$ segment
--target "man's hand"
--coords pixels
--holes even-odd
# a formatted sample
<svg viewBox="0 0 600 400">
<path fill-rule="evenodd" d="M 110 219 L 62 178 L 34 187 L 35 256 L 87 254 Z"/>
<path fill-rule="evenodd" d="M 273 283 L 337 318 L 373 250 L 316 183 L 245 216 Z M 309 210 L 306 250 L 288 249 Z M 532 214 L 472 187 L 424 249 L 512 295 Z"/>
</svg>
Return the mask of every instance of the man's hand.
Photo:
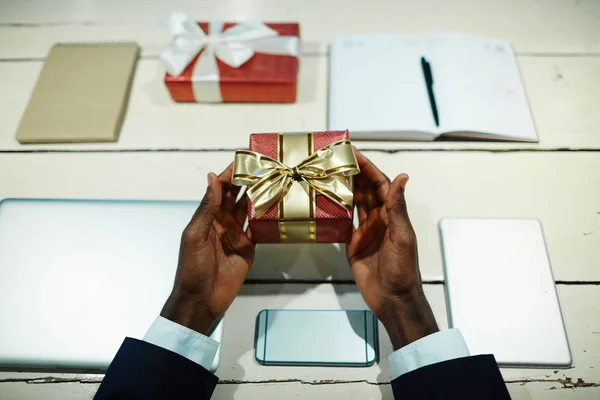
<svg viewBox="0 0 600 400">
<path fill-rule="evenodd" d="M 355 231 L 347 247 L 347 255 L 355 281 L 367 305 L 385 327 L 395 350 L 439 330 L 432 312 L 423 292 L 418 263 L 416 236 L 409 219 L 404 193 L 408 178 L 406 174 L 398 175 L 392 183 L 375 165 L 355 149 L 356 156 L 362 172 L 354 178 L 354 197 L 358 212 L 359 226 Z"/>
<path fill-rule="evenodd" d="M 247 201 L 245 196 L 236 204 L 236 199 L 240 188 L 231 184 L 232 164 L 218 177 L 213 173 L 208 173 L 208 188 L 203 200 L 182 235 L 178 266 L 173 291 L 163 307 L 161 316 L 201 333 L 206 334 L 215 320 L 223 315 L 231 304 L 241 288 L 254 259 L 255 246 L 250 237 L 243 229 L 247 211 Z"/>
</svg>

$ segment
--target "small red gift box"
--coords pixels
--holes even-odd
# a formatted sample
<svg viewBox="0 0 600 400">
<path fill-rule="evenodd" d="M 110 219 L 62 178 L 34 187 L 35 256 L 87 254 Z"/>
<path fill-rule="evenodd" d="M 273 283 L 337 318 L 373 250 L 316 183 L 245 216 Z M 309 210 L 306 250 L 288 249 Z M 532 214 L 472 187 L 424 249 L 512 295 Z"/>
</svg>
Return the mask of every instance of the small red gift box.
<svg viewBox="0 0 600 400">
<path fill-rule="evenodd" d="M 169 23 L 174 37 L 173 45 L 161 55 L 161 62 L 167 70 L 165 82 L 173 100 L 179 102 L 254 102 L 293 103 L 296 98 L 298 67 L 298 58 L 300 50 L 299 25 L 295 23 L 263 23 L 259 22 L 223 23 L 217 21 L 203 22 L 196 22 L 181 13 L 172 13 Z"/>
<path fill-rule="evenodd" d="M 349 139 L 348 131 L 330 131 L 307 133 L 271 133 L 250 135 L 250 151 L 238 150 L 236 154 L 232 182 L 249 186 L 247 193 L 249 198 L 248 213 L 249 225 L 254 239 L 259 243 L 336 243 L 347 242 L 352 234 L 353 216 L 352 176 L 360 172 Z M 268 200 L 269 195 L 278 200 Z M 256 199 L 258 204 L 253 204 L 252 198 Z M 258 215 L 257 208 L 262 211 L 262 215 Z M 281 193 L 279 198 L 272 193 Z"/>
</svg>

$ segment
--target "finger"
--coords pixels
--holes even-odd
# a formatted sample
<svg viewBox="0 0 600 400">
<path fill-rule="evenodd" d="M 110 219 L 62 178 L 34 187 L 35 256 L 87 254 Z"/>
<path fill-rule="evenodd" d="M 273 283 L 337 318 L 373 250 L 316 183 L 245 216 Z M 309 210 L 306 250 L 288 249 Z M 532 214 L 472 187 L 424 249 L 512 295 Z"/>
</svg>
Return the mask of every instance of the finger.
<svg viewBox="0 0 600 400">
<path fill-rule="evenodd" d="M 361 226 L 367 221 L 369 212 L 366 207 L 358 207 L 357 205 L 357 212 L 358 216 L 359 226 Z"/>
<path fill-rule="evenodd" d="M 247 216 L 247 197 L 245 192 L 240 199 L 235 205 L 233 209 L 229 212 L 220 212 L 216 219 L 226 230 L 227 235 L 229 238 L 233 238 L 241 232 L 243 232 L 243 228 L 245 220 Z M 223 207 L 220 208 L 223 210 Z"/>
<path fill-rule="evenodd" d="M 256 242 L 252 234 L 252 232 L 250 228 L 248 227 L 246 231 L 246 234 L 250 242 L 254 244 L 255 246 Z"/>
<path fill-rule="evenodd" d="M 359 210 L 363 211 L 368 214 L 375 208 L 379 208 L 384 205 L 385 197 L 381 198 L 377 194 L 375 188 L 371 187 L 359 187 L 355 186 L 353 193 L 356 205 Z"/>
<path fill-rule="evenodd" d="M 244 193 L 238 202 L 237 202 L 233 211 L 233 215 L 236 222 L 242 227 L 243 227 L 245 221 L 247 216 L 248 206 L 248 199 L 246 193 Z"/>
<path fill-rule="evenodd" d="M 225 223 L 225 221 L 221 221 L 218 215 L 217 217 L 213 223 L 213 228 L 217 235 L 221 238 L 226 236 L 227 234 L 227 229 Z"/>
<path fill-rule="evenodd" d="M 359 225 L 361 224 L 365 216 L 368 215 L 369 210 L 365 202 L 365 197 L 363 191 L 359 190 L 357 190 L 355 185 L 354 192 L 354 204 L 355 204 L 359 219 Z"/>
<path fill-rule="evenodd" d="M 237 197 L 241 188 L 240 186 L 233 185 L 231 181 L 233 170 L 233 162 L 218 176 L 219 183 L 222 185 L 223 195 L 222 208 L 226 211 L 232 211 L 235 206 Z"/>
<path fill-rule="evenodd" d="M 186 230 L 190 234 L 205 241 L 211 229 L 216 216 L 220 210 L 222 197 L 222 188 L 216 175 L 212 172 L 207 175 L 208 185 L 205 195 L 187 227 Z"/>
<path fill-rule="evenodd" d="M 233 172 L 233 162 L 229 164 L 227 168 L 220 173 L 218 177 L 220 182 L 223 183 L 231 183 L 231 180 Z"/>
<path fill-rule="evenodd" d="M 368 179 L 361 179 L 361 174 L 354 176 L 354 185 L 353 191 L 354 203 L 357 209 L 359 218 L 359 225 L 362 224 L 367 217 L 371 209 L 376 206 L 372 200 L 375 195 L 373 187 L 369 185 Z"/>
<path fill-rule="evenodd" d="M 226 185 L 222 185 L 223 191 L 223 197 L 221 206 L 224 211 L 228 212 L 232 212 L 236 205 L 236 201 L 241 188 L 242 187 L 234 186 L 232 185 L 228 187 L 223 187 Z"/>
<path fill-rule="evenodd" d="M 366 205 L 367 209 L 372 210 L 370 209 L 378 208 L 384 205 L 385 199 L 385 195 L 379 195 L 376 190 L 368 189 L 364 194 L 364 202 Z"/>
<path fill-rule="evenodd" d="M 241 254 L 247 253 L 247 252 L 252 250 L 246 246 L 250 245 L 254 246 L 243 229 L 243 225 L 238 224 L 231 215 L 220 213 L 214 222 L 214 228 L 217 234 L 219 235 L 225 254 L 230 254 L 233 252 Z"/>
<path fill-rule="evenodd" d="M 365 156 L 355 148 L 354 149 L 355 155 L 361 171 L 355 178 L 358 182 L 358 186 L 364 190 L 368 188 L 374 188 L 379 200 L 383 203 L 389 188 L 390 182 L 389 178 L 382 172 Z"/>
<path fill-rule="evenodd" d="M 403 235 L 412 232 L 412 228 L 408 213 L 405 195 L 405 188 L 409 178 L 407 174 L 399 174 L 394 180 L 390 186 L 385 201 L 386 212 L 389 222 L 390 231 L 392 235 L 399 234 Z"/>
</svg>

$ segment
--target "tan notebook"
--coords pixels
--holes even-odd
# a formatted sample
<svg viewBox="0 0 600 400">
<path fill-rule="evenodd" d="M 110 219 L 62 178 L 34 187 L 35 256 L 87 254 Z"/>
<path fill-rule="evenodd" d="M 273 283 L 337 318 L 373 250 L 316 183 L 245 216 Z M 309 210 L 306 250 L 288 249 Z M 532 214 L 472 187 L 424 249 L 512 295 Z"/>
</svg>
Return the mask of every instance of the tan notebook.
<svg viewBox="0 0 600 400">
<path fill-rule="evenodd" d="M 115 142 L 118 138 L 128 99 L 131 83 L 139 49 L 137 43 L 102 43 L 96 44 L 77 43 L 73 44 L 57 44 L 53 46 L 46 60 L 21 121 L 16 137 L 20 143 L 100 142 Z"/>
</svg>

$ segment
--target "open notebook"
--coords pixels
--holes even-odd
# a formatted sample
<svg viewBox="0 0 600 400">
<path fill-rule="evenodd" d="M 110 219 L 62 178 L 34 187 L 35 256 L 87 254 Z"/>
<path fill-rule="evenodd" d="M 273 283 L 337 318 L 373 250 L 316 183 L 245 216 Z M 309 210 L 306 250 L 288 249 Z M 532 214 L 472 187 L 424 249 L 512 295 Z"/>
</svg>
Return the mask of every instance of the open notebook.
<svg viewBox="0 0 600 400">
<path fill-rule="evenodd" d="M 402 35 L 349 36 L 336 39 L 330 47 L 329 129 L 350 129 L 352 139 L 373 140 L 433 140 L 439 137 L 537 142 L 537 136 L 513 49 L 509 42 L 472 36 L 449 33 L 428 36 Z M 433 81 L 431 88 L 439 119 L 439 127 L 435 121 L 431 98 L 421 62 L 422 58 L 430 64 Z"/>
</svg>

